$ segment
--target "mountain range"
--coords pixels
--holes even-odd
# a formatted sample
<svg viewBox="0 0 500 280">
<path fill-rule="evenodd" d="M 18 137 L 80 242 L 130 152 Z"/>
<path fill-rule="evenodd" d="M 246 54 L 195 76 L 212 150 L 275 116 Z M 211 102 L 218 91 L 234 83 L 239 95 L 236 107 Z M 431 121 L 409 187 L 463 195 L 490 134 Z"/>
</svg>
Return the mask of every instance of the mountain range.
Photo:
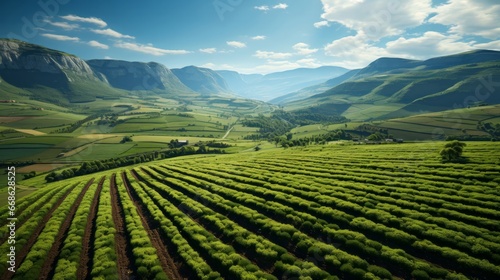
<svg viewBox="0 0 500 280">
<path fill-rule="evenodd" d="M 217 71 L 220 75 L 226 79 L 231 90 L 241 96 L 248 98 L 256 99 L 264 101 L 268 101 L 281 96 L 301 89 L 306 87 L 325 82 L 330 79 L 341 75 L 350 70 L 341 67 L 331 66 L 323 66 L 316 68 L 301 68 L 280 72 L 271 73 L 266 75 L 247 75 L 232 71 Z"/>
<path fill-rule="evenodd" d="M 500 94 L 496 90 L 500 84 L 500 51 L 479 50 L 420 61 L 398 58 L 379 58 L 364 68 L 352 70 L 333 66 L 325 66 L 317 68 L 302 68 L 264 75 L 256 74 L 244 74 L 227 70 L 214 70 L 192 66 L 176 69 L 170 69 L 156 62 L 145 63 L 105 59 L 83 60 L 74 55 L 13 39 L 0 39 L 0 99 L 14 99 L 24 96 L 51 103 L 68 104 L 93 101 L 97 98 L 120 98 L 134 92 L 153 94 L 181 100 L 212 97 L 225 98 L 242 98 L 263 100 L 292 109 L 307 109 L 326 113 L 333 112 L 342 113 L 357 105 L 379 106 L 387 110 L 378 116 L 384 118 L 404 116 L 424 111 L 437 111 L 484 104 L 500 104 Z"/>
<path fill-rule="evenodd" d="M 396 58 L 381 58 L 373 62 L 363 69 L 351 71 L 340 77 L 330 80 L 327 83 L 308 88 L 273 101 L 293 107 L 308 107 L 312 109 L 333 110 L 342 112 L 357 104 L 369 104 L 374 106 L 399 105 L 399 109 L 395 111 L 389 111 L 380 117 L 386 118 L 406 116 L 419 112 L 432 112 L 488 104 L 500 104 L 500 95 L 497 90 L 500 86 L 500 52 L 487 50 L 477 50 L 449 56 L 439 57 L 421 61 Z M 334 86 L 325 91 L 329 84 Z M 296 100 L 305 96 L 309 96 L 304 99 Z"/>
</svg>

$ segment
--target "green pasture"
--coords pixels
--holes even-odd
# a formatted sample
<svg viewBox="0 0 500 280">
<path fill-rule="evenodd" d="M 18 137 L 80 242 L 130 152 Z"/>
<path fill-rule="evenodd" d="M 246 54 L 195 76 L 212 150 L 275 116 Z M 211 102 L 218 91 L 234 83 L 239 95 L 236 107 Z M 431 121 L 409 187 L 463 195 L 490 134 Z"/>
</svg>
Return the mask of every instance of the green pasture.
<svg viewBox="0 0 500 280">
<path fill-rule="evenodd" d="M 0 144 L 5 141 L 12 139 L 16 139 L 26 137 L 32 136 L 31 135 L 21 132 L 14 130 L 11 128 L 3 126 L 0 126 Z"/>
<path fill-rule="evenodd" d="M 77 121 L 85 118 L 85 116 L 71 113 L 49 110 L 45 110 L 36 109 L 42 107 L 34 107 L 33 105 L 12 103 L 14 104 L 0 104 L 0 125 L 11 128 L 26 129 L 42 129 L 47 128 L 47 131 L 51 131 L 56 128 L 71 124 Z"/>
<path fill-rule="evenodd" d="M 2 144 L 0 147 L 0 162 L 13 161 L 35 160 L 42 157 L 38 156 L 45 152 L 52 152 L 55 154 L 57 154 L 59 150 L 53 148 L 53 146 L 48 144 Z"/>
<path fill-rule="evenodd" d="M 404 104 L 400 104 L 394 103 L 396 104 L 352 104 L 346 111 L 342 113 L 342 117 L 343 116 L 352 121 L 361 121 L 366 120 L 375 119 L 384 115 L 390 112 L 396 111 L 404 106 Z"/>
<path fill-rule="evenodd" d="M 126 155 L 127 151 L 131 150 L 137 144 L 133 143 L 126 143 L 122 144 L 90 144 L 76 154 L 66 157 L 61 158 L 61 161 L 68 162 L 77 162 L 86 161 L 99 160 L 111 158 Z"/>
</svg>

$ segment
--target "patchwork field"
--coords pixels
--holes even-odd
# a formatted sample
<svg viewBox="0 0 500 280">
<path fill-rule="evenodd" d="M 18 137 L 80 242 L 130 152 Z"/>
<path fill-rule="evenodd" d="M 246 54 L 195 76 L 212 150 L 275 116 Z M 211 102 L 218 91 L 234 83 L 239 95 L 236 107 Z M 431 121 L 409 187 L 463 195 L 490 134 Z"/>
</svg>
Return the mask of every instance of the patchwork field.
<svg viewBox="0 0 500 280">
<path fill-rule="evenodd" d="M 479 129 L 477 125 L 481 122 L 486 122 L 495 124 L 500 123 L 500 106 L 495 105 L 493 106 L 488 106 L 459 109 L 434 113 L 426 113 L 408 117 L 385 120 L 367 121 L 363 122 L 351 120 L 345 124 L 316 124 L 294 128 L 291 132 L 298 138 L 327 133 L 329 131 L 340 129 L 351 130 L 355 130 L 364 123 L 382 129 L 387 130 L 389 134 L 396 138 L 400 138 L 411 141 L 432 140 L 442 140 L 450 136 L 478 136 L 488 138 L 489 134 Z M 374 113 L 373 110 L 380 110 L 384 109 L 376 106 L 371 106 L 370 110 L 370 114 Z M 360 108 L 364 106 L 355 105 Z"/>
<path fill-rule="evenodd" d="M 17 202 L 17 259 L 19 266 L 15 275 L 6 271 L 6 255 L 2 255 L 0 265 L 2 279 L 75 278 L 127 279 L 131 277 L 146 279 L 450 279 L 498 279 L 500 275 L 500 176 L 500 144 L 493 142 L 468 142 L 464 152 L 468 164 L 442 164 L 438 154 L 444 142 L 418 144 L 309 146 L 305 148 L 272 149 L 229 155 L 176 158 L 83 176 L 45 185 Z M 7 226 L 0 228 L 0 250 L 7 250 Z M 7 210 L 2 207 L 0 221 L 6 221 Z M 36 178 L 23 182 L 27 186 L 35 182 Z"/>
</svg>

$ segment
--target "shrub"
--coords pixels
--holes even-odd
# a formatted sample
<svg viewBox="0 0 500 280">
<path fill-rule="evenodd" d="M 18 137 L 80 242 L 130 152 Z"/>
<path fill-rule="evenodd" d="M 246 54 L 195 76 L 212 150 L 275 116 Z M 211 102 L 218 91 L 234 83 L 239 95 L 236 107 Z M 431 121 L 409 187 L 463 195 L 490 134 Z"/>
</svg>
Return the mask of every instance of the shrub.
<svg viewBox="0 0 500 280">
<path fill-rule="evenodd" d="M 427 273 L 428 272 L 426 272 L 422 270 L 415 270 L 410 274 L 412 275 L 414 279 L 419 280 L 424 280 L 431 279 Z"/>
</svg>

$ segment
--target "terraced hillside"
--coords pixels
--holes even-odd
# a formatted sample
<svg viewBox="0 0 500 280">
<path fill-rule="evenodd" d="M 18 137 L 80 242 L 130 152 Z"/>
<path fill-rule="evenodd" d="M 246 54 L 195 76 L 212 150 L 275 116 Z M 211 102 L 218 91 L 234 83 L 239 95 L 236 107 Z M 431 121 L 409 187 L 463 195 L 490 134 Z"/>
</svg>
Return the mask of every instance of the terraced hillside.
<svg viewBox="0 0 500 280">
<path fill-rule="evenodd" d="M 50 184 L 17 201 L 16 274 L 7 271 L 6 255 L 2 254 L 0 265 L 1 279 L 36 279 L 40 278 L 73 279 L 126 279 L 132 275 L 140 279 L 443 279 L 500 279 L 500 165 L 500 144 L 494 142 L 468 143 L 463 155 L 469 160 L 467 164 L 445 164 L 440 162 L 438 154 L 443 142 L 417 144 L 312 146 L 300 149 L 275 150 L 271 149 L 232 155 L 179 158 L 79 177 Z M 0 251 L 7 252 L 7 227 L 0 227 Z M 0 221 L 5 224 L 8 213 L 5 208 L 0 211 Z"/>
</svg>

